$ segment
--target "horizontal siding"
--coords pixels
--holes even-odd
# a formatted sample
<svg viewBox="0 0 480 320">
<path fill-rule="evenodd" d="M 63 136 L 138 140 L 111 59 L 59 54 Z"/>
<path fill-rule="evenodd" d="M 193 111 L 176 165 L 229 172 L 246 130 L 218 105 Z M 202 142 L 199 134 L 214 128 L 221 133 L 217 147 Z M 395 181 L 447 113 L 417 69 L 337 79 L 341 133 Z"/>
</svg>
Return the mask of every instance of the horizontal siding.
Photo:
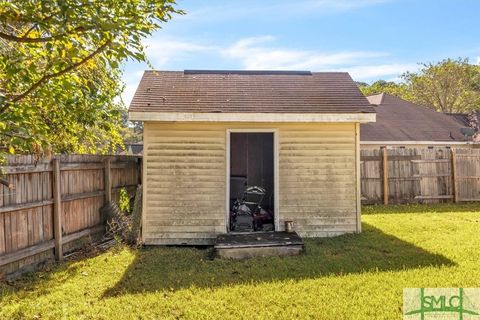
<svg viewBox="0 0 480 320">
<path fill-rule="evenodd" d="M 303 237 L 321 237 L 332 236 L 356 231 L 356 194 L 355 171 L 355 124 L 345 124 L 343 125 L 313 125 L 296 128 L 286 128 L 279 132 L 279 159 L 280 227 L 283 227 L 285 219 L 294 221 L 294 228 Z"/>
<path fill-rule="evenodd" d="M 147 184 L 145 201 L 147 208 L 144 220 L 144 239 L 146 244 L 211 244 L 218 233 L 224 233 L 226 229 L 225 222 L 225 133 L 220 127 L 205 126 L 200 129 L 190 125 L 172 124 L 158 124 L 148 123 L 145 127 L 146 143 L 145 151 Z"/>
<path fill-rule="evenodd" d="M 143 234 L 145 244 L 212 244 L 215 236 L 226 231 L 225 220 L 226 158 L 225 133 L 227 128 L 253 128 L 244 124 L 201 124 L 171 124 L 145 123 L 145 161 L 146 179 L 145 212 Z M 279 211 L 280 229 L 283 229 L 285 220 L 294 220 L 295 229 L 304 237 L 319 237 L 332 236 L 356 231 L 355 135 L 355 124 L 277 124 L 279 136 Z M 259 128 L 272 128 L 272 124 L 254 124 Z"/>
</svg>

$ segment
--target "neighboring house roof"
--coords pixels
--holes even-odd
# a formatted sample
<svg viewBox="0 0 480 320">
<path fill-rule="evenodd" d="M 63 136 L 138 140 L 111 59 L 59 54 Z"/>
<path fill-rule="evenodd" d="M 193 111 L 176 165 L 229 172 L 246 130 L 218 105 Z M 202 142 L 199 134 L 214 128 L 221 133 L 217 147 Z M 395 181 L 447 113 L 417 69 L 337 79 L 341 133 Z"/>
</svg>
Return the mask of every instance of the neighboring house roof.
<svg viewBox="0 0 480 320">
<path fill-rule="evenodd" d="M 402 99 L 388 94 L 384 93 L 367 97 L 370 102 L 375 105 L 375 109 L 377 113 L 377 119 L 375 123 L 371 123 L 361 124 L 361 141 L 423 141 L 441 142 L 458 141 L 456 142 L 465 141 L 464 136 L 460 133 L 460 128 L 467 126 L 461 122 L 448 114 L 441 113 L 429 108 L 406 101 Z"/>
<path fill-rule="evenodd" d="M 125 144 L 125 145 L 127 152 L 127 154 L 142 154 L 143 152 L 143 142 L 139 142 L 141 143 L 137 143 Z"/>
<path fill-rule="evenodd" d="M 221 113 L 323 113 L 374 113 L 374 109 L 370 105 L 348 73 L 340 72 L 277 71 L 219 71 L 207 70 L 201 71 L 188 70 L 184 71 L 146 71 L 143 76 L 132 101 L 128 112 Z"/>
<path fill-rule="evenodd" d="M 125 149 L 119 147 L 117 150 L 117 154 L 128 155 L 133 155 L 142 154 L 143 152 L 143 142 L 138 142 L 140 143 L 125 143 Z"/>
<path fill-rule="evenodd" d="M 471 139 L 475 142 L 480 142 L 480 110 L 474 110 L 468 113 L 449 113 L 448 115 L 463 124 L 464 127 L 468 127 L 472 128 L 475 132 Z"/>
<path fill-rule="evenodd" d="M 132 144 L 129 145 L 127 150 L 132 154 L 142 154 L 143 152 L 143 141 L 142 143 L 138 143 Z"/>
<path fill-rule="evenodd" d="M 377 106 L 381 104 L 384 97 L 384 94 L 377 94 L 375 95 L 367 96 L 367 99 L 372 105 Z"/>
<path fill-rule="evenodd" d="M 470 122 L 469 115 L 465 113 L 446 113 L 446 114 L 454 119 L 465 127 L 469 127 L 470 126 Z"/>
</svg>

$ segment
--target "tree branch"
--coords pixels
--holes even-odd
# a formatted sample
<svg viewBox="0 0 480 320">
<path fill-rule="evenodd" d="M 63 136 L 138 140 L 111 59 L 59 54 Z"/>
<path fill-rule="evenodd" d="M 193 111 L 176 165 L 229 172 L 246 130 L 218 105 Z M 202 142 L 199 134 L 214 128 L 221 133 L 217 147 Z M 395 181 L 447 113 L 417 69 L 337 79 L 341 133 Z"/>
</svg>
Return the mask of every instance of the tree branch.
<svg viewBox="0 0 480 320">
<path fill-rule="evenodd" d="M 109 40 L 87 56 L 80 61 L 69 66 L 57 72 L 45 75 L 33 84 L 27 90 L 20 94 L 13 97 L 11 102 L 17 102 L 25 97 L 37 88 L 50 79 L 60 76 L 72 70 L 81 66 L 90 60 L 103 51 L 111 44 L 111 40 Z"/>
<path fill-rule="evenodd" d="M 10 105 L 8 102 L 9 101 L 5 101 L 1 107 L 0 105 L 0 115 L 4 113 L 9 109 Z"/>
<path fill-rule="evenodd" d="M 27 38 L 30 33 L 37 27 L 38 27 L 38 22 L 34 22 L 36 23 L 33 23 L 32 27 L 27 30 L 21 37 L 23 39 Z M 57 14 L 58 14 L 58 10 L 57 12 L 53 12 L 40 20 L 44 23 L 49 20 Z"/>
<path fill-rule="evenodd" d="M 20 37 L 2 32 L 0 32 L 0 38 L 10 41 L 22 43 L 41 43 L 50 41 L 73 34 L 84 33 L 82 32 L 90 31 L 96 28 L 92 26 L 79 26 L 66 33 L 59 34 L 54 36 L 46 37 L 37 37 L 35 38 L 31 37 L 27 37 L 30 30 L 24 35 Z"/>
<path fill-rule="evenodd" d="M 9 41 L 19 42 L 30 43 L 37 43 L 46 42 L 50 41 L 54 39 L 54 37 L 33 38 L 25 37 L 18 37 L 13 35 L 0 32 L 0 38 L 2 38 Z"/>
<path fill-rule="evenodd" d="M 8 131 L 10 132 L 1 132 L 0 135 L 6 136 L 12 138 L 17 138 L 25 140 L 29 138 L 30 137 L 26 136 L 16 133 L 12 131 Z"/>
<path fill-rule="evenodd" d="M 34 24 L 20 37 L 24 39 L 28 37 L 28 36 L 37 26 L 37 24 Z"/>
<path fill-rule="evenodd" d="M 14 189 L 14 185 L 12 183 L 5 179 L 1 178 L 0 179 L 0 184 L 4 185 L 8 188 L 10 189 Z"/>
</svg>

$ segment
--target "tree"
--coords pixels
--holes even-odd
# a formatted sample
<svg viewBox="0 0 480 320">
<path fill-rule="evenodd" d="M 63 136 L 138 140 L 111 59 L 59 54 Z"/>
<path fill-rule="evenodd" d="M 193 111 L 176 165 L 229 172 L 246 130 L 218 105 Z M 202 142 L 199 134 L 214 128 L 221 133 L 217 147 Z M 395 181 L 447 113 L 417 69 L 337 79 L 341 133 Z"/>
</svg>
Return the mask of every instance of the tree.
<svg viewBox="0 0 480 320">
<path fill-rule="evenodd" d="M 371 84 L 363 83 L 358 83 L 360 89 L 365 96 L 373 95 L 382 93 L 386 93 L 402 98 L 406 100 L 412 100 L 413 98 L 411 93 L 408 87 L 405 83 L 397 83 L 392 81 L 378 80 Z"/>
<path fill-rule="evenodd" d="M 143 136 L 143 122 L 135 121 L 129 121 L 128 118 L 128 113 L 126 109 L 125 108 L 122 112 L 122 119 L 123 127 L 122 134 L 123 142 L 126 144 L 138 143 L 142 142 Z"/>
<path fill-rule="evenodd" d="M 432 63 L 422 64 L 423 67 L 417 72 L 407 72 L 402 76 L 412 94 L 414 102 L 427 106 L 431 106 L 438 111 L 451 113 L 466 112 L 480 108 L 480 67 L 469 63 L 468 59 L 446 59 L 436 63 Z"/>
<path fill-rule="evenodd" d="M 114 101 L 122 89 L 119 66 L 127 59 L 147 61 L 141 41 L 170 19 L 174 13 L 184 13 L 176 8 L 174 0 L 105 0 L 101 1 L 81 0 L 30 0 L 20 1 L 9 0 L 0 2 L 0 92 L 5 98 L 0 107 L 0 147 L 9 151 L 40 152 L 50 149 L 56 151 L 94 152 L 107 149 L 114 143 L 121 142 L 120 133 L 122 104 Z"/>
</svg>

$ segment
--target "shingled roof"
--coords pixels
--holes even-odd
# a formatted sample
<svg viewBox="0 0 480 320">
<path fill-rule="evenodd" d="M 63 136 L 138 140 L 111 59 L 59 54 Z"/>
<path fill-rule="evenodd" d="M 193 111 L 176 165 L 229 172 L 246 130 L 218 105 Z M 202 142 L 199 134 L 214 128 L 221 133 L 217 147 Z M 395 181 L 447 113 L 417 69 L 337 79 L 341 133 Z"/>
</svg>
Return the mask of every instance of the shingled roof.
<svg viewBox="0 0 480 320">
<path fill-rule="evenodd" d="M 442 141 L 464 141 L 464 136 L 460 133 L 460 128 L 467 126 L 455 118 L 446 114 L 438 112 L 432 109 L 406 101 L 400 98 L 387 94 L 384 93 L 367 97 L 367 98 L 375 107 L 377 114 L 377 119 L 375 123 L 367 123 L 361 125 L 361 141 Z"/>
<path fill-rule="evenodd" d="M 375 113 L 368 101 L 361 93 L 348 73 L 338 72 L 279 71 L 209 71 L 187 70 L 185 71 L 146 71 L 143 76 L 129 108 L 129 112 L 177 112 L 200 113 L 352 113 Z"/>
</svg>

